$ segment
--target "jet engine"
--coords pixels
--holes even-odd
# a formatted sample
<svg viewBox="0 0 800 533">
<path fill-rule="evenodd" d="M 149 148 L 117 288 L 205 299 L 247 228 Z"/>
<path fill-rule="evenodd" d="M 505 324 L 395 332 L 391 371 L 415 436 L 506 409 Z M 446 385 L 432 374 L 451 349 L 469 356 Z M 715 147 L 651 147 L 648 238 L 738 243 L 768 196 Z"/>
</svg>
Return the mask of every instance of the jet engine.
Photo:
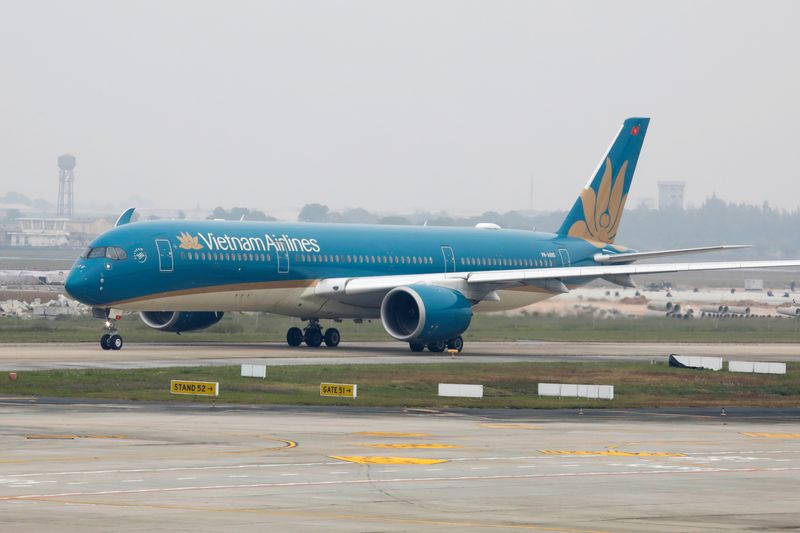
<svg viewBox="0 0 800 533">
<path fill-rule="evenodd" d="M 161 331 L 181 333 L 181 332 L 197 330 L 206 328 L 220 321 L 223 316 L 224 312 L 192 312 L 170 311 L 147 311 L 139 313 L 140 317 L 145 324 L 150 327 Z"/>
<path fill-rule="evenodd" d="M 426 343 L 449 340 L 458 336 L 468 328 L 472 317 L 472 306 L 462 293 L 452 289 L 430 285 L 414 285 L 395 288 L 385 295 L 381 305 L 381 321 L 386 331 L 394 338 L 401 341 L 420 343 Z"/>
</svg>

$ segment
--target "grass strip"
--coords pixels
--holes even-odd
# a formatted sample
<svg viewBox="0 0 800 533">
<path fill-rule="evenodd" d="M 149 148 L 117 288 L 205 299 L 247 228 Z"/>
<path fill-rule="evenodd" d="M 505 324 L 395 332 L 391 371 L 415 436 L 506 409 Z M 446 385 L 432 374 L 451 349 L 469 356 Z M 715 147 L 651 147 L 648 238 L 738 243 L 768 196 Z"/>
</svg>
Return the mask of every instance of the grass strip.
<svg viewBox="0 0 800 533">
<path fill-rule="evenodd" d="M 220 382 L 219 402 L 249 404 L 344 405 L 387 407 L 585 408 L 738 406 L 763 407 L 794 407 L 800 403 L 800 382 L 794 374 L 800 368 L 800 364 L 789 364 L 787 375 L 763 375 L 676 369 L 663 364 L 633 363 L 464 363 L 454 361 L 442 364 L 269 366 L 267 379 L 241 378 L 239 366 L 209 367 L 184 367 L 125 370 L 100 369 L 31 371 L 18 373 L 18 381 L 12 382 L 4 376 L 0 381 L 0 395 L 21 395 L 138 401 L 207 402 L 211 399 L 172 395 L 168 391 L 170 379 Z M 539 382 L 590 384 L 610 384 L 615 386 L 615 399 L 610 401 L 568 398 L 538 398 L 536 389 Z M 485 397 L 481 399 L 438 398 L 436 385 L 441 382 L 483 384 Z M 323 382 L 358 383 L 358 399 L 319 397 L 319 383 Z"/>
</svg>

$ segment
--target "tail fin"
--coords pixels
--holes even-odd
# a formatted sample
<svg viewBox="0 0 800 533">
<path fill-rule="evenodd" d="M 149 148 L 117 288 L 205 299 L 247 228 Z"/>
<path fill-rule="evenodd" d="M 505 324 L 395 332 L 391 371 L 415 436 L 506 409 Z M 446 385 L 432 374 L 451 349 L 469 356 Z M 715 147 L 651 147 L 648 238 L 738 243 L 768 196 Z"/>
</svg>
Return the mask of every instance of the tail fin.
<svg viewBox="0 0 800 533">
<path fill-rule="evenodd" d="M 630 186 L 649 122 L 649 118 L 627 118 L 622 127 L 595 171 L 593 176 L 582 191 L 557 233 L 561 235 L 582 238 L 601 246 L 605 243 L 613 243 L 617 233 Z"/>
</svg>

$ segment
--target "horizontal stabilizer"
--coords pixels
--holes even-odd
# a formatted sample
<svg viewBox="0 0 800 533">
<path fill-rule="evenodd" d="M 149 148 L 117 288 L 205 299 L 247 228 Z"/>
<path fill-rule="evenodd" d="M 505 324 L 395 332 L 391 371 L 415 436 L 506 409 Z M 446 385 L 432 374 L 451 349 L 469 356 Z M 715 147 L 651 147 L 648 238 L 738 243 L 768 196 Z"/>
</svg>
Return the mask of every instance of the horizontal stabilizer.
<svg viewBox="0 0 800 533">
<path fill-rule="evenodd" d="M 678 249 L 654 251 L 610 254 L 601 253 L 595 254 L 593 258 L 596 262 L 605 264 L 626 263 L 638 260 L 667 256 L 708 252 L 746 248 L 751 245 L 719 245 L 715 246 L 701 247 Z"/>
</svg>

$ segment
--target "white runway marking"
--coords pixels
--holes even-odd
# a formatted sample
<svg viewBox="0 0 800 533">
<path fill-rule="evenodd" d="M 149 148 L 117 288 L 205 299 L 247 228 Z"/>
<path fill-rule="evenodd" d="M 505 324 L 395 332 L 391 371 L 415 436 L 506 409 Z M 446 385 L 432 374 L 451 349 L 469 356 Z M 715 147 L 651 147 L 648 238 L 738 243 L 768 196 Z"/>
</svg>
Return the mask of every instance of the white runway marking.
<svg viewBox="0 0 800 533">
<path fill-rule="evenodd" d="M 110 474 L 117 473 L 121 474 L 130 473 L 147 473 L 185 471 L 218 470 L 229 469 L 260 468 L 291 467 L 338 465 L 349 464 L 342 461 L 335 461 L 331 462 L 286 463 L 250 464 L 219 466 L 171 467 L 161 468 L 139 469 L 119 469 L 76 471 L 43 472 L 15 474 L 13 478 L 47 476 L 78 475 L 91 475 Z"/>
</svg>

